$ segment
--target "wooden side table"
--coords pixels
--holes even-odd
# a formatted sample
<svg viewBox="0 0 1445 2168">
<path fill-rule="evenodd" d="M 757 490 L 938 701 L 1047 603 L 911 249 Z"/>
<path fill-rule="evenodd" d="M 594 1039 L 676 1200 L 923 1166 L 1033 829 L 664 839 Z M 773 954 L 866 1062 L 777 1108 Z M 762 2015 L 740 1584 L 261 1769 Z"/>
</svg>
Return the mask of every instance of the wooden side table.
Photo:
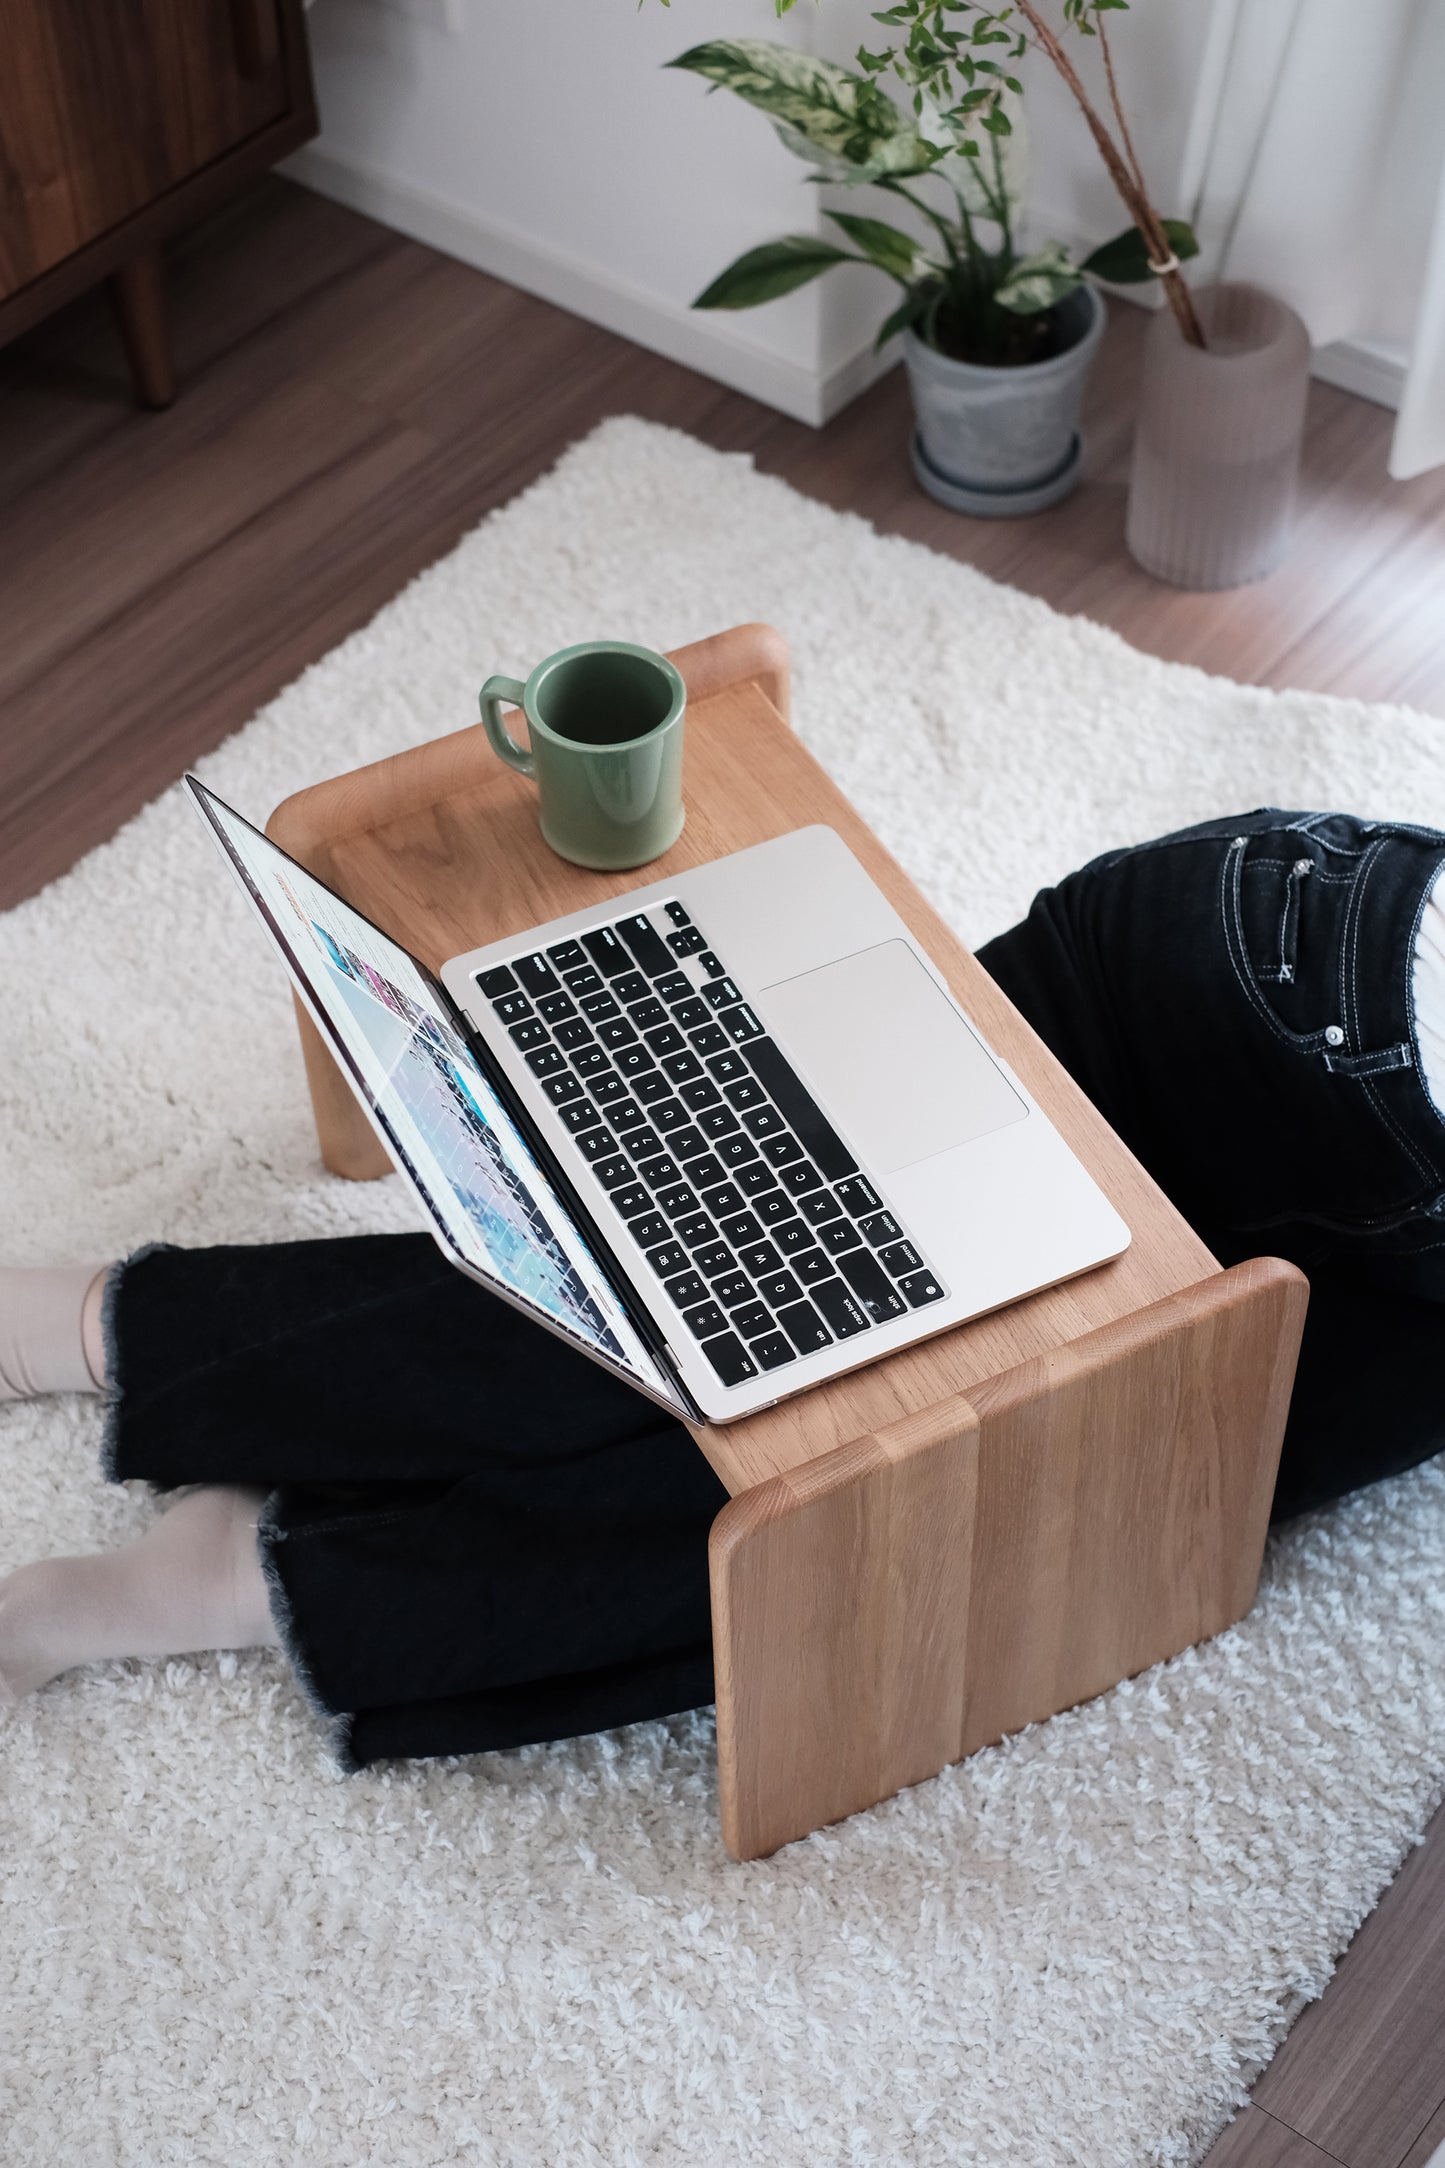
<svg viewBox="0 0 1445 2168">
<path fill-rule="evenodd" d="M 771 627 L 746 625 L 673 654 L 688 685 L 687 828 L 673 851 L 640 874 L 600 874 L 566 865 L 540 841 L 533 791 L 492 756 L 480 725 L 304 791 L 277 808 L 268 832 L 435 969 L 451 956 L 813 821 L 833 825 L 891 900 L 989 1040 L 1020 1075 L 1133 1230 L 1132 1247 L 1114 1262 L 738 1423 L 692 1433 L 731 1495 L 710 1536 L 723 1838 L 735 1858 L 753 1858 L 886 1797 L 1014 1730 L 1088 1698 L 1236 1621 L 1253 1601 L 1308 1291 L 1302 1274 L 1278 1259 L 1223 1270 L 1005 997 L 929 906 L 788 728 L 787 645 Z M 355 1180 L 387 1174 L 391 1167 L 305 1014 L 302 1039 L 325 1164 Z"/>
</svg>

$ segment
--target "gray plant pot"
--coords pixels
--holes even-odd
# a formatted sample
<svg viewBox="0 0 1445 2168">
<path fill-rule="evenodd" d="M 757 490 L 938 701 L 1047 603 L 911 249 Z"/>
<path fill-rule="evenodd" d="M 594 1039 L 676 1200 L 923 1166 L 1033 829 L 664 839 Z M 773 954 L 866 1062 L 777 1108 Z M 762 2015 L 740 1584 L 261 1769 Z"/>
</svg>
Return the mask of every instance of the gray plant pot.
<svg viewBox="0 0 1445 2168">
<path fill-rule="evenodd" d="M 1105 322 L 1105 306 L 1096 291 L 1086 284 L 1057 306 L 1061 323 L 1073 342 L 1048 360 L 1011 368 L 981 366 L 950 359 L 924 343 L 911 329 L 904 334 L 904 354 L 917 421 L 912 450 L 916 476 L 926 492 L 951 508 L 982 516 L 1014 516 L 1043 509 L 1067 496 L 1077 483 L 1081 461 L 1078 419 L 1084 382 Z"/>
</svg>

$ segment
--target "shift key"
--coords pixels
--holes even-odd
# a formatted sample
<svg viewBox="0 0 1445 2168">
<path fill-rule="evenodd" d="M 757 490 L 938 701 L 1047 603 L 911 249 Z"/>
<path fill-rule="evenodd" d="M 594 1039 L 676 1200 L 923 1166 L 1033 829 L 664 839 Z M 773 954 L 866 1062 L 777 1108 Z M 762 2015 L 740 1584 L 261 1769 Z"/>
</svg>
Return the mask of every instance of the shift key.
<svg viewBox="0 0 1445 2168">
<path fill-rule="evenodd" d="M 860 1249 L 838 1257 L 838 1268 L 847 1280 L 873 1323 L 881 1323 L 906 1314 L 907 1306 L 905 1299 L 894 1287 L 873 1255 Z"/>
<path fill-rule="evenodd" d="M 833 1278 L 809 1288 L 809 1294 L 837 1338 L 843 1339 L 868 1329 L 871 1320 L 840 1278 Z"/>
</svg>

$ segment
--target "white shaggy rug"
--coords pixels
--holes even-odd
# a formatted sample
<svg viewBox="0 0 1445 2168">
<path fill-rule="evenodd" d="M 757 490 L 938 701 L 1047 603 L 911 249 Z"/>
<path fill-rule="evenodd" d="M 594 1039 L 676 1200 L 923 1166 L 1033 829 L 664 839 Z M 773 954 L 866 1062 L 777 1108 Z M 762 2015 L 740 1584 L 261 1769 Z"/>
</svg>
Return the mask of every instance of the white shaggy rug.
<svg viewBox="0 0 1445 2168">
<path fill-rule="evenodd" d="M 1421 1830 L 1445 1780 L 1445 1473 L 1437 1464 L 1375 1490 L 1276 1542 L 1256 1612 L 1216 1642 L 762 1864 L 730 1865 L 717 1840 L 711 1723 L 706 1714 L 547 1748 L 340 1778 L 279 1658 L 257 1655 L 115 1666 L 62 1680 L 0 1726 L 0 2153 L 9 2168 L 218 2163 L 225 2168 L 698 2164 L 1131 2168 L 1196 2160 Z M 976 942 L 1021 914 L 1035 888 L 1105 846 L 1264 801 L 1445 821 L 1445 726 L 1408 711 L 1249 690 L 1139 656 L 1112 635 L 824 508 L 679 435 L 626 419 L 601 428 L 204 763 L 207 779 L 257 818 L 297 786 L 472 720 L 479 679 L 592 633 L 672 645 L 753 616 L 778 621 L 795 643 L 798 728 L 951 921 Z M 0 922 L 0 1253 L 16 1261 L 108 1256 L 147 1239 L 247 1239 L 411 1224 L 395 1185 L 350 1188 L 319 1169 L 286 990 L 190 810 L 175 789 L 64 879 Z M 0 1411 L 0 1564 L 131 1536 L 153 1508 L 96 1482 L 97 1407 L 72 1398 Z"/>
</svg>

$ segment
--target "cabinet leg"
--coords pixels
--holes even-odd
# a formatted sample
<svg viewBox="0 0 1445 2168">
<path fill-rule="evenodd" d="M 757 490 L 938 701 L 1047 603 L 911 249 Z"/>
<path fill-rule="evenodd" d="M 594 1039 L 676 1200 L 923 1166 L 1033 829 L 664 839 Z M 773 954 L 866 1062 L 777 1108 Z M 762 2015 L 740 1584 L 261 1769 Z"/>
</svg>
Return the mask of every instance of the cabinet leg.
<svg viewBox="0 0 1445 2168">
<path fill-rule="evenodd" d="M 166 325 L 164 271 L 159 249 L 143 252 L 122 265 L 109 282 L 110 296 L 140 404 L 153 409 L 166 408 L 175 396 Z"/>
</svg>

